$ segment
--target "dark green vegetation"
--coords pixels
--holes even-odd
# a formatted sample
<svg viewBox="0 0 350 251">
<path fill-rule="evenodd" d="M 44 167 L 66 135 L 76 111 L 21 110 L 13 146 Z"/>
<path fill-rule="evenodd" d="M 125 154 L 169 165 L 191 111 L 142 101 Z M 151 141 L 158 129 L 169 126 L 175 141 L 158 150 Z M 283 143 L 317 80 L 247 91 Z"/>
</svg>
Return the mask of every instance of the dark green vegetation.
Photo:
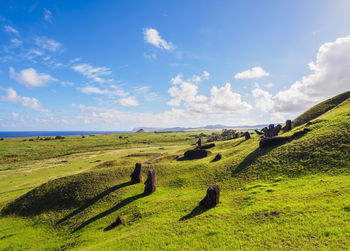
<svg viewBox="0 0 350 251">
<path fill-rule="evenodd" d="M 0 143 L 0 157 L 8 169 L 0 171 L 0 206 L 2 213 L 0 220 L 0 249 L 112 249 L 116 250 L 169 249 L 173 250 L 190 249 L 198 250 L 203 249 L 231 250 L 244 249 L 325 249 L 336 250 L 347 249 L 350 245 L 350 100 L 346 99 L 321 115 L 282 135 L 288 136 L 306 127 L 312 130 L 306 134 L 280 145 L 262 150 L 258 148 L 260 136 L 252 134 L 250 139 L 240 138 L 216 142 L 208 157 L 195 160 L 185 160 L 181 158 L 186 150 L 192 149 L 200 133 L 147 133 L 122 135 L 124 139 L 119 139 L 119 135 L 104 135 L 92 137 L 67 137 L 63 140 L 24 142 L 20 139 L 6 139 Z M 144 164 L 142 168 L 144 181 L 148 169 L 156 167 L 158 187 L 156 192 L 148 196 L 143 195 L 144 183 L 132 185 L 129 177 L 137 161 L 143 163 L 152 158 L 151 164 Z M 208 186 L 216 182 L 221 188 L 220 203 L 217 207 L 207 210 L 199 209 L 198 204 L 205 195 Z M 24 148 L 23 143 L 32 143 L 33 148 L 24 152 L 17 160 L 5 159 L 2 155 L 11 155 L 17 148 Z M 63 151 L 66 155 L 54 152 L 67 141 L 72 145 Z M 26 160 L 25 156 L 36 150 L 43 156 Z M 112 225 L 120 214 L 126 221 L 118 226 Z M 219 152 L 223 158 L 215 162 L 211 161 Z M 13 146 L 7 150 L 6 144 Z"/>
</svg>

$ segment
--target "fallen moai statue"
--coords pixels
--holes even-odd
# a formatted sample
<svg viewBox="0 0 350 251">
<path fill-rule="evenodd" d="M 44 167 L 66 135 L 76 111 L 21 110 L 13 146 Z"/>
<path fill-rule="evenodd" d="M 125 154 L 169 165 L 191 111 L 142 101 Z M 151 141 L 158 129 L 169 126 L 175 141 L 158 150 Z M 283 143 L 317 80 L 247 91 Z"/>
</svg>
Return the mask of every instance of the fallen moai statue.
<svg viewBox="0 0 350 251">
<path fill-rule="evenodd" d="M 144 184 L 145 184 L 144 194 L 147 195 L 148 195 L 156 191 L 156 169 L 152 168 L 154 169 L 150 169 L 147 173 L 147 179 Z"/>
<path fill-rule="evenodd" d="M 212 184 L 207 190 L 207 191 L 206 195 L 202 201 L 200 201 L 199 206 L 203 208 L 208 209 L 216 206 L 219 202 L 220 190 L 219 185 L 215 184 Z"/>
<path fill-rule="evenodd" d="M 219 160 L 223 157 L 222 156 L 219 152 L 212 161 L 214 162 Z"/>
<path fill-rule="evenodd" d="M 265 132 L 261 132 L 257 130 L 254 131 L 259 135 L 263 135 L 264 133 Z"/>
<path fill-rule="evenodd" d="M 272 137 L 261 139 L 259 143 L 259 147 L 262 148 L 266 148 L 272 146 L 277 145 L 283 142 L 285 142 L 289 140 L 292 140 L 300 136 L 305 134 L 310 131 L 311 131 L 311 129 L 305 128 L 301 131 L 295 132 L 292 136 L 284 137 Z"/>
<path fill-rule="evenodd" d="M 130 175 L 131 179 L 131 183 L 134 184 L 142 182 L 142 176 L 141 167 L 141 163 L 136 163 L 135 166 L 135 168 L 132 174 Z"/>
<path fill-rule="evenodd" d="M 207 157 L 209 152 L 203 149 L 199 149 L 197 148 L 195 149 L 186 151 L 184 154 L 184 157 L 187 159 L 197 159 Z"/>
</svg>

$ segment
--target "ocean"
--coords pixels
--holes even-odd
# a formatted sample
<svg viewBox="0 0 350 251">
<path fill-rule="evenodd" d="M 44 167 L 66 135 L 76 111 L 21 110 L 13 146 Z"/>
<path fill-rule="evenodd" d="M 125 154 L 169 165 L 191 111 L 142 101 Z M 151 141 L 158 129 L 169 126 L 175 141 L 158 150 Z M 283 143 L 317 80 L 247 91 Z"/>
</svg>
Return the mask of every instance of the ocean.
<svg viewBox="0 0 350 251">
<path fill-rule="evenodd" d="M 129 131 L 0 131 L 0 138 L 5 138 L 22 137 L 26 137 L 47 136 L 61 136 L 80 135 L 103 134 L 116 133 L 129 133 Z"/>
</svg>

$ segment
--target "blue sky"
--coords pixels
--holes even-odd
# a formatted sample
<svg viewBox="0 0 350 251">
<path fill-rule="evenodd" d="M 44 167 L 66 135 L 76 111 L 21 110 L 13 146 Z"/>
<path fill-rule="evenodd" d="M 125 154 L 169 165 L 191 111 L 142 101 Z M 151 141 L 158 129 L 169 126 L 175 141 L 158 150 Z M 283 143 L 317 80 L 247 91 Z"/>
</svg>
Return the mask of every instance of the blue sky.
<svg viewBox="0 0 350 251">
<path fill-rule="evenodd" d="M 310 106 L 324 99 L 350 89 L 350 2 L 346 0 L 302 1 L 109 1 L 29 1 L 0 1 L 0 130 L 129 130 L 135 127 L 203 126 L 209 124 L 237 125 L 281 122 L 288 118 L 292 118 Z"/>
</svg>

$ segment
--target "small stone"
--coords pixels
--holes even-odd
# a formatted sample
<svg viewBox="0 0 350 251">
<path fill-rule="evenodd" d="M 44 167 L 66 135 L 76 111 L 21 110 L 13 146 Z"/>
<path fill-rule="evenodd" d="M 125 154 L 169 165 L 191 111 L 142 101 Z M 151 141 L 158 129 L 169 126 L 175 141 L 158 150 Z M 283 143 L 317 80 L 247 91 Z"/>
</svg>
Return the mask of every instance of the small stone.
<svg viewBox="0 0 350 251">
<path fill-rule="evenodd" d="M 221 159 L 222 157 L 222 156 L 219 152 L 212 161 L 215 162 L 213 161 L 217 161 Z"/>
</svg>

